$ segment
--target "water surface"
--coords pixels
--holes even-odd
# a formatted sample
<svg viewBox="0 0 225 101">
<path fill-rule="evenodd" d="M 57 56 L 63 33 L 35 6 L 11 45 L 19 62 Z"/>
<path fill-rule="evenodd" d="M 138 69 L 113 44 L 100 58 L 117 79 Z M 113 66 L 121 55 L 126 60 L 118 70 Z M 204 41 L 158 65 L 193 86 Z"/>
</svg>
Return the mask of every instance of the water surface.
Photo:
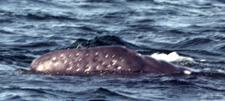
<svg viewBox="0 0 225 101">
<path fill-rule="evenodd" d="M 88 100 L 92 101 L 103 100 L 111 101 L 120 100 L 135 101 L 139 100 L 144 101 L 223 101 L 225 100 L 225 66 L 225 2 L 222 0 L 131 0 L 18 0 L 0 0 L 0 79 L 0 100 L 62 100 Z M 144 76 L 131 78 L 123 77 L 77 76 L 57 76 L 26 74 L 15 71 L 19 69 L 25 69 L 29 70 L 29 66 L 32 60 L 48 52 L 60 49 L 83 47 L 96 47 L 104 45 L 122 45 L 142 54 L 146 55 L 150 55 L 154 53 L 165 53 L 176 52 L 181 55 L 191 57 L 195 61 L 175 61 L 174 63 L 196 69 L 201 72 L 191 75 L 174 75 Z"/>
</svg>

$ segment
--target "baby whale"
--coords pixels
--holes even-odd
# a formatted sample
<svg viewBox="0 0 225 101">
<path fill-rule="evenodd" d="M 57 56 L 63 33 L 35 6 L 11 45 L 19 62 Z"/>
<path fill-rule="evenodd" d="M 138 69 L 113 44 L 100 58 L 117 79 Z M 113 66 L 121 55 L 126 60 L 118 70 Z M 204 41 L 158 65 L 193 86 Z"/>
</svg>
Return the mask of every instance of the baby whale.
<svg viewBox="0 0 225 101">
<path fill-rule="evenodd" d="M 85 75 L 93 73 L 103 73 L 107 72 L 108 73 L 148 73 L 163 74 L 182 73 L 186 74 L 191 73 L 191 71 L 184 67 L 171 64 L 167 62 L 154 59 L 148 56 L 141 55 L 131 50 L 121 46 L 103 46 L 101 47 L 90 48 L 82 49 L 76 49 L 60 50 L 48 53 L 36 59 L 31 63 L 30 68 L 31 66 L 31 71 L 33 71 L 46 74 L 73 75 Z"/>
</svg>

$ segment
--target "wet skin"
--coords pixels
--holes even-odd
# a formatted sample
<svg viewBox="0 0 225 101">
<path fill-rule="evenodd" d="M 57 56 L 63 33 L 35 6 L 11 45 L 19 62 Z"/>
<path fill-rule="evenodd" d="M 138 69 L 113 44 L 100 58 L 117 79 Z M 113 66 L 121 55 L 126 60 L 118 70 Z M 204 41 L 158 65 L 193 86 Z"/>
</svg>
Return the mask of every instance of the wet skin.
<svg viewBox="0 0 225 101">
<path fill-rule="evenodd" d="M 60 50 L 48 53 L 34 60 L 30 66 L 32 71 L 35 71 L 43 73 L 52 74 L 61 74 L 78 75 L 82 75 L 87 74 L 93 72 L 97 73 L 101 73 L 105 71 L 109 72 L 113 72 L 140 73 L 152 73 L 159 74 L 166 73 L 164 74 L 179 73 L 183 73 L 189 71 L 189 70 L 184 67 L 175 65 L 172 64 L 164 61 L 159 61 L 152 58 L 148 56 L 141 55 L 131 50 L 124 47 L 118 46 L 106 46 L 102 47 L 91 48 L 81 49 L 76 49 Z"/>
</svg>

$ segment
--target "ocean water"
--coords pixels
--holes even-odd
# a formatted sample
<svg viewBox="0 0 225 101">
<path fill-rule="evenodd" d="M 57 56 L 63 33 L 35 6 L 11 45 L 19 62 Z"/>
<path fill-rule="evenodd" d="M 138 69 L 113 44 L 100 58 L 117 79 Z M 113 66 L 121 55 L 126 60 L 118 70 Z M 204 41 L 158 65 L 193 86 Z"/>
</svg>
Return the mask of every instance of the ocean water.
<svg viewBox="0 0 225 101">
<path fill-rule="evenodd" d="M 225 17 L 225 2 L 222 0 L 0 0 L 0 100 L 5 101 L 64 101 L 161 101 L 225 101 Z M 42 55 L 55 50 L 72 48 L 105 46 L 103 45 L 122 45 L 144 55 L 148 55 L 165 56 L 160 54 L 178 53 L 179 57 L 184 56 L 192 59 L 179 59 L 175 57 L 169 57 L 169 59 L 175 58 L 172 62 L 175 64 L 186 66 L 193 69 L 199 73 L 188 75 L 159 75 L 153 76 L 123 77 L 82 76 L 60 76 L 29 74 L 23 73 L 18 70 L 23 69 L 29 70 L 30 63 L 36 58 Z"/>
</svg>

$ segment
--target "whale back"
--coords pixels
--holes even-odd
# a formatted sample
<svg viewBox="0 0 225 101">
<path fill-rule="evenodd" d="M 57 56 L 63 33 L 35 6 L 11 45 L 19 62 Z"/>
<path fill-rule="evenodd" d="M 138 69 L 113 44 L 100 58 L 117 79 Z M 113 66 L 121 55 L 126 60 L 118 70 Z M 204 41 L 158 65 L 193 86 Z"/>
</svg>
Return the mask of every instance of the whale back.
<svg viewBox="0 0 225 101">
<path fill-rule="evenodd" d="M 126 48 L 119 46 L 112 46 L 108 47 L 107 46 L 103 47 L 95 48 L 80 49 L 76 49 L 60 50 L 46 54 L 34 60 L 31 65 L 31 69 L 40 72 L 48 73 L 53 74 L 79 74 L 92 72 L 103 71 L 115 71 L 120 72 L 118 71 L 131 72 L 141 71 L 143 67 L 144 68 L 146 64 L 142 57 L 138 56 L 138 54 Z"/>
</svg>

